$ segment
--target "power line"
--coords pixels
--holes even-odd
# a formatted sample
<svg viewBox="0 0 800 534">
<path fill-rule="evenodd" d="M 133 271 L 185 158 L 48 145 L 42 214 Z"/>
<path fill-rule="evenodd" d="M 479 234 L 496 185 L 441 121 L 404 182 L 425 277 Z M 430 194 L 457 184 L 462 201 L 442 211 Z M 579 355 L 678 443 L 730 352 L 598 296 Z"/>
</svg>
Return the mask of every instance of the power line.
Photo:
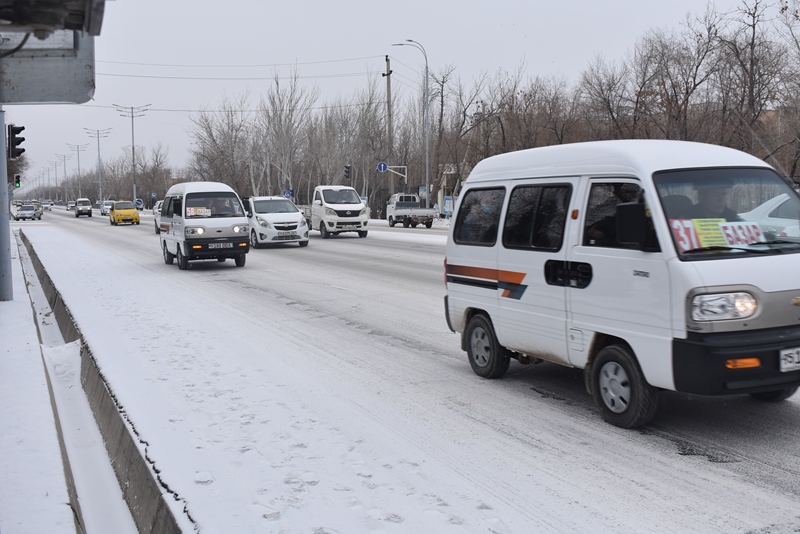
<svg viewBox="0 0 800 534">
<path fill-rule="evenodd" d="M 302 65 L 309 65 L 337 63 L 370 59 L 383 58 L 383 56 L 367 56 L 355 58 L 332 60 L 305 62 L 282 63 L 266 64 L 255 64 L 233 65 L 229 64 L 223 65 L 182 64 L 139 63 L 135 62 L 102 61 L 98 60 L 97 63 L 144 66 L 165 67 L 208 68 L 253 68 L 276 67 Z"/>
</svg>

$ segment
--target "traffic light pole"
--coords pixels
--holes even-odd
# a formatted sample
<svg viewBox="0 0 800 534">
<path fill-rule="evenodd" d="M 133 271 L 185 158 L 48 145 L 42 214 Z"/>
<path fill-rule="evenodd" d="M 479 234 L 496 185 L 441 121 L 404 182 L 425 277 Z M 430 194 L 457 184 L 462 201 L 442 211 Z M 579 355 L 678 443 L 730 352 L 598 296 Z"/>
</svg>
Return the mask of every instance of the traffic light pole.
<svg viewBox="0 0 800 534">
<path fill-rule="evenodd" d="M 0 183 L 6 184 L 6 187 L 0 187 L 0 301 L 9 301 L 13 300 L 13 282 L 11 272 L 10 233 L 10 217 L 9 186 L 7 169 L 6 144 L 6 134 L 5 113 L 1 105 L 0 108 L 0 124 L 2 124 L 2 135 L 3 141 L 2 146 L 3 150 L 0 150 L 0 176 L 2 176 Z"/>
</svg>

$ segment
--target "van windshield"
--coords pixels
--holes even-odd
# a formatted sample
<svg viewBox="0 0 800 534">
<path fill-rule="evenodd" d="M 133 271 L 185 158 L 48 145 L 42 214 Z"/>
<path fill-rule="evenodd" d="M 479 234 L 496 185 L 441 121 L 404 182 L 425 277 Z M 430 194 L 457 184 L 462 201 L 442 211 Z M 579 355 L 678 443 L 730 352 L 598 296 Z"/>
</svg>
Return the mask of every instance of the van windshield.
<svg viewBox="0 0 800 534">
<path fill-rule="evenodd" d="M 674 244 L 682 260 L 728 258 L 732 255 L 747 256 L 770 253 L 800 253 L 800 196 L 796 189 L 772 170 L 760 168 L 715 168 L 656 172 L 653 178 L 672 236 Z"/>
<path fill-rule="evenodd" d="M 358 204 L 362 202 L 356 191 L 352 189 L 343 189 L 341 190 L 323 190 L 322 192 L 325 203 L 330 204 Z"/>
<path fill-rule="evenodd" d="M 226 192 L 203 192 L 201 193 L 190 193 L 186 195 L 185 206 L 185 216 L 187 219 L 194 218 L 207 218 L 242 217 L 244 212 L 238 197 L 234 193 Z"/>
</svg>

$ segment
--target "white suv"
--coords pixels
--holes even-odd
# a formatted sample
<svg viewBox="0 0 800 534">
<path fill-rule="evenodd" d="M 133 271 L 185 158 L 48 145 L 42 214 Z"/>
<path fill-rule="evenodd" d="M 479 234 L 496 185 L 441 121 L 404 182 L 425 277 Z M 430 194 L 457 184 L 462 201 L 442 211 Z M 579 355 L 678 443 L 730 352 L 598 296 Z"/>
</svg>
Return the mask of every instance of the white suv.
<svg viewBox="0 0 800 534">
<path fill-rule="evenodd" d="M 85 215 L 92 218 L 92 205 L 91 201 L 87 198 L 80 198 L 76 200 L 75 213 L 76 218 L 82 215 Z"/>
</svg>

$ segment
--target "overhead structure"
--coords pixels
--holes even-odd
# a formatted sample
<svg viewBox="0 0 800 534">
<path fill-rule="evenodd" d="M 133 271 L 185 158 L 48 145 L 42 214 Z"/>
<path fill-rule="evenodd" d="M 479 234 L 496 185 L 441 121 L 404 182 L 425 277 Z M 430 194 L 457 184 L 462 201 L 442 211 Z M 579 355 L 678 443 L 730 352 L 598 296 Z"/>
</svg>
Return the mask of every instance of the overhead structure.
<svg viewBox="0 0 800 534">
<path fill-rule="evenodd" d="M 0 0 L 0 26 L 3 32 L 11 32 L 30 33 L 39 39 L 44 39 L 57 30 L 71 30 L 85 33 L 91 36 L 100 36 L 104 12 L 105 0 Z"/>
</svg>

